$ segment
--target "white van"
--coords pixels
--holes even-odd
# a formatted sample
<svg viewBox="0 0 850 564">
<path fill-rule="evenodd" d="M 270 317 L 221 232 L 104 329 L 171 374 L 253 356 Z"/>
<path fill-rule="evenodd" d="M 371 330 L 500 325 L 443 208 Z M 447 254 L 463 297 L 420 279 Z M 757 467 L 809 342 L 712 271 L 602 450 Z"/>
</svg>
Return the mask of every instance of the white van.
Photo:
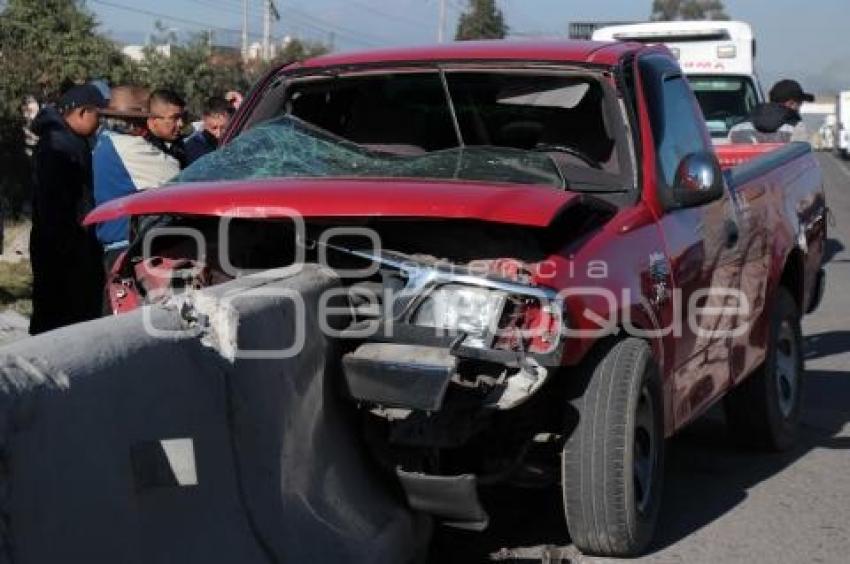
<svg viewBox="0 0 850 564">
<path fill-rule="evenodd" d="M 600 28 L 593 33 L 592 39 L 598 41 L 630 41 L 653 44 L 661 43 L 667 46 L 677 58 L 693 89 L 702 109 L 709 130 L 715 143 L 719 144 L 727 142 L 729 131 L 736 124 L 746 120 L 754 107 L 765 100 L 755 69 L 756 43 L 750 25 L 744 22 L 724 21 L 675 21 L 671 22 L 653 22 Z"/>
</svg>

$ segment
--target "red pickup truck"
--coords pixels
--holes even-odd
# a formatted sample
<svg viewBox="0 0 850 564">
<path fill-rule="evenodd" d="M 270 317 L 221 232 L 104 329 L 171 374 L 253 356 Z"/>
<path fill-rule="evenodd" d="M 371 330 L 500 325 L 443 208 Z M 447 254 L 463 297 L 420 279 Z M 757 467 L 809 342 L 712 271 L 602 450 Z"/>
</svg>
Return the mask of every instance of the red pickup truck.
<svg viewBox="0 0 850 564">
<path fill-rule="evenodd" d="M 630 556 L 648 548 L 661 501 L 665 440 L 722 398 L 734 437 L 758 448 L 785 449 L 795 440 L 804 383 L 800 317 L 817 306 L 822 290 L 826 211 L 821 172 L 808 144 L 712 148 L 698 105 L 675 59 L 663 48 L 638 44 L 486 42 L 327 56 L 278 68 L 257 84 L 235 118 L 223 148 L 185 170 L 175 184 L 104 204 L 86 219 L 89 224 L 131 216 L 136 241 L 114 267 L 109 284 L 116 313 L 161 299 L 182 287 L 210 285 L 249 272 L 307 261 L 324 262 L 338 271 L 345 294 L 341 386 L 362 421 L 364 441 L 413 508 L 460 527 L 483 529 L 489 520 L 477 494 L 480 485 L 559 486 L 571 539 L 585 553 Z M 161 227 L 187 229 L 201 237 L 181 237 L 179 229 L 151 242 L 146 235 Z M 194 254 L 199 239 L 206 241 L 204 257 Z"/>
</svg>

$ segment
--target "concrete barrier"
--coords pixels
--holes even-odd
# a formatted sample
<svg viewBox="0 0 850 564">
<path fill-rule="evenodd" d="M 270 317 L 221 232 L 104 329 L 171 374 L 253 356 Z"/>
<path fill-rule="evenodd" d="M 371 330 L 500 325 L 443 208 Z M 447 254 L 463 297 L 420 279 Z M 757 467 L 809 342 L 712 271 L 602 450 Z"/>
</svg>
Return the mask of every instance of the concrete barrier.
<svg viewBox="0 0 850 564">
<path fill-rule="evenodd" d="M 180 307 L 158 307 L 61 329 L 0 349 L 0 445 L 4 470 L 0 479 L 0 560 L 26 564 L 62 562 L 123 563 L 383 562 L 405 562 L 414 559 L 423 530 L 394 493 L 394 486 L 375 472 L 361 447 L 357 425 L 338 396 L 338 356 L 333 343 L 318 332 L 318 305 L 320 293 L 338 282 L 328 271 L 311 266 L 299 275 L 283 278 L 249 277 L 206 290 Z M 287 358 L 254 358 L 244 352 L 259 349 L 282 350 L 293 343 L 299 318 L 307 335 L 303 349 Z M 144 325 L 154 326 L 162 335 L 152 336 Z"/>
</svg>

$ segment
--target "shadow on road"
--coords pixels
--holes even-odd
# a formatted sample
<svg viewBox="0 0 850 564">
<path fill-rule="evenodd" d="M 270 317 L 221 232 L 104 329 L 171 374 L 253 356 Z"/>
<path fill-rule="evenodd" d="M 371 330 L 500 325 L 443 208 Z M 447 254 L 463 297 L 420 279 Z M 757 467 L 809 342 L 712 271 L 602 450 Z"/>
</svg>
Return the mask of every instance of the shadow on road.
<svg viewBox="0 0 850 564">
<path fill-rule="evenodd" d="M 823 262 L 825 264 L 832 261 L 836 255 L 840 253 L 845 250 L 845 246 L 839 240 L 832 238 L 828 238 L 825 243 Z"/>
<path fill-rule="evenodd" d="M 850 450 L 850 437 L 837 437 L 850 418 L 850 368 L 847 370 L 809 370 L 806 374 L 803 420 L 797 448 L 785 453 L 764 453 L 748 451 L 734 445 L 726 431 L 721 408 L 715 408 L 668 443 L 668 458 L 664 497 L 656 539 L 650 554 L 670 546 L 721 517 L 745 500 L 751 487 L 779 473 L 815 448 Z M 438 526 L 432 545 L 430 562 L 449 563 L 487 562 L 499 549 L 549 545 L 562 546 L 568 543 L 558 490 L 514 490 L 506 488 L 484 492 L 483 499 L 491 516 L 491 527 L 484 533 L 461 532 Z M 850 332 L 833 332 L 807 338 L 810 359 L 850 351 Z"/>
<path fill-rule="evenodd" d="M 836 436 L 850 420 L 850 371 L 809 370 L 806 374 L 806 384 L 802 424 L 797 447 L 789 452 L 772 454 L 745 451 L 734 446 L 725 431 L 721 413 L 717 409 L 687 429 L 670 443 L 666 487 L 654 552 L 676 542 L 725 514 L 745 499 L 751 487 L 777 474 L 815 448 L 850 450 L 850 438 Z M 844 351 L 849 343 L 845 340 Z"/>
<path fill-rule="evenodd" d="M 846 352 L 850 352 L 850 331 L 831 331 L 831 332 L 816 334 L 805 337 L 806 360 L 811 360 L 830 356 Z"/>
</svg>

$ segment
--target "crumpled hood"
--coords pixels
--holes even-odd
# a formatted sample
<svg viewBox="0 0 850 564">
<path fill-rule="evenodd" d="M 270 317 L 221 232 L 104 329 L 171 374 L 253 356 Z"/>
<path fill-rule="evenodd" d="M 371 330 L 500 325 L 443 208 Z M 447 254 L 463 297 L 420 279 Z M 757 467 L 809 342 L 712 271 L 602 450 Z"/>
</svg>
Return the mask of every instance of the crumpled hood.
<svg viewBox="0 0 850 564">
<path fill-rule="evenodd" d="M 772 103 L 766 103 L 756 106 L 753 110 L 751 116 L 751 120 L 755 129 L 763 133 L 774 133 L 784 125 L 796 126 L 802 119 L 798 112 L 780 104 Z"/>
<path fill-rule="evenodd" d="M 85 218 L 86 226 L 128 216 L 173 214 L 246 218 L 303 217 L 410 217 L 478 220 L 535 227 L 547 227 L 562 210 L 592 198 L 586 195 L 540 186 L 404 179 L 355 178 L 280 178 L 244 181 L 201 182 L 150 189 L 102 204 Z"/>
</svg>

